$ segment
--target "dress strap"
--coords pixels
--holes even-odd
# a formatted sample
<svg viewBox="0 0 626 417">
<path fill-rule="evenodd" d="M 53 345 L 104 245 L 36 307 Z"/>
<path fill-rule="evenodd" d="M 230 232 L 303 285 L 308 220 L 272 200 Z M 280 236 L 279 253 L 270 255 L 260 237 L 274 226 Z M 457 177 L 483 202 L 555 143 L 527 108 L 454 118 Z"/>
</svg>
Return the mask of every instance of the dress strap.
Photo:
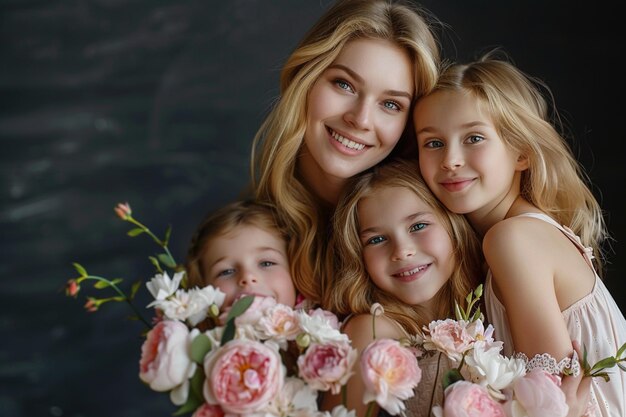
<svg viewBox="0 0 626 417">
<path fill-rule="evenodd" d="M 537 219 L 542 220 L 554 226 L 561 231 L 564 235 L 568 237 L 572 242 L 579 250 L 584 257 L 586 261 L 595 273 L 595 269 L 592 261 L 594 258 L 593 251 L 593 247 L 585 247 L 582 243 L 580 237 L 573 232 L 569 227 L 562 225 L 549 216 L 543 213 L 534 213 L 531 212 L 527 213 L 523 213 L 514 217 L 529 217 Z"/>
</svg>

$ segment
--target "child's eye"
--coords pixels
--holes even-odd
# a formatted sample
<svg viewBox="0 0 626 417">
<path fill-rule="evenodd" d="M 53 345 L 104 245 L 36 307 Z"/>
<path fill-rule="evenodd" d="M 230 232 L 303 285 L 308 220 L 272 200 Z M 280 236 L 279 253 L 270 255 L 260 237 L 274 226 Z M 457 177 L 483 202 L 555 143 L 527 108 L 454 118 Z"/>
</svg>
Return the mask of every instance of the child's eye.
<svg viewBox="0 0 626 417">
<path fill-rule="evenodd" d="M 435 139 L 433 140 L 427 141 L 424 145 L 424 147 L 429 148 L 440 148 L 444 146 L 443 142 L 439 140 Z"/>
<path fill-rule="evenodd" d="M 418 222 L 410 226 L 409 231 L 412 232 L 418 231 L 424 229 L 427 225 L 427 224 L 422 222 Z"/>
<path fill-rule="evenodd" d="M 232 275 L 237 271 L 233 268 L 229 268 L 231 269 L 225 269 L 217 273 L 217 277 L 227 277 Z"/>
<path fill-rule="evenodd" d="M 270 267 L 274 265 L 276 265 L 276 263 L 271 261 L 262 261 L 258 264 L 262 267 L 267 268 L 265 267 Z"/>
<path fill-rule="evenodd" d="M 484 140 L 484 137 L 477 135 L 470 135 L 466 140 L 467 142 L 471 144 L 480 142 Z"/>
<path fill-rule="evenodd" d="M 375 245 L 384 242 L 386 239 L 382 236 L 375 236 L 373 237 L 368 239 L 366 242 L 367 245 Z"/>
<path fill-rule="evenodd" d="M 340 79 L 336 79 L 334 82 L 340 89 L 351 92 L 355 92 L 354 91 L 352 87 L 349 83 L 344 80 Z"/>
</svg>

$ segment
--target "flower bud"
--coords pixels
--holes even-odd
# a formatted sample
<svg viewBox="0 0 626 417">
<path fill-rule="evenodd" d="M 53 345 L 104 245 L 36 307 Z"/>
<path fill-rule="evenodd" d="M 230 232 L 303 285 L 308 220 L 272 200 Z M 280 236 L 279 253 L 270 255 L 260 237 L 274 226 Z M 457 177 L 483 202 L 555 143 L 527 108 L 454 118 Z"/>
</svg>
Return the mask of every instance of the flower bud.
<svg viewBox="0 0 626 417">
<path fill-rule="evenodd" d="M 132 211 L 128 203 L 118 203 L 118 204 L 114 209 L 115 212 L 119 218 L 123 220 L 126 220 L 131 217 Z"/>
<path fill-rule="evenodd" d="M 300 349 L 305 349 L 310 345 L 311 341 L 310 335 L 307 333 L 300 333 L 296 338 L 296 343 Z"/>
<path fill-rule="evenodd" d="M 76 297 L 80 289 L 80 286 L 75 279 L 69 279 L 66 285 L 65 292 L 67 296 L 69 296 Z"/>
<path fill-rule="evenodd" d="M 220 313 L 219 308 L 216 304 L 211 304 L 208 310 L 209 316 L 213 318 L 217 318 L 218 317 Z"/>
<path fill-rule="evenodd" d="M 100 303 L 94 298 L 92 298 L 90 297 L 84 306 L 85 309 L 89 312 L 93 312 L 97 311 Z"/>
</svg>

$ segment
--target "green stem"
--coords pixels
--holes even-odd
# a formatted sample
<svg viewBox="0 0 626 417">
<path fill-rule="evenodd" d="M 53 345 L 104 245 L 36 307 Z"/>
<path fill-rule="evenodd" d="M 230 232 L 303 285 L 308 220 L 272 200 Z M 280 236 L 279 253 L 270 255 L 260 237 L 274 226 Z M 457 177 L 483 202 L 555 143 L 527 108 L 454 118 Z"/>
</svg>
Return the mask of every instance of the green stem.
<svg viewBox="0 0 626 417">
<path fill-rule="evenodd" d="M 375 402 L 373 401 L 368 404 L 368 408 L 367 408 L 365 417 L 372 417 L 373 412 L 374 410 Z"/>
<path fill-rule="evenodd" d="M 164 241 L 161 240 L 155 235 L 150 231 L 150 229 L 140 222 L 135 219 L 130 215 L 127 220 L 140 228 L 146 232 L 157 244 L 163 248 L 167 255 L 169 257 L 173 264 L 177 264 L 176 263 L 172 255 Z"/>
<path fill-rule="evenodd" d="M 144 319 L 143 317 L 123 291 L 109 280 L 105 278 L 91 275 L 87 275 L 78 279 L 81 281 L 86 280 L 93 280 L 107 283 L 111 287 L 124 299 L 135 313 L 140 320 L 150 329 L 152 328 L 149 322 Z"/>
<path fill-rule="evenodd" d="M 344 384 L 341 388 L 341 400 L 343 405 L 346 406 L 347 404 L 347 386 Z"/>
</svg>

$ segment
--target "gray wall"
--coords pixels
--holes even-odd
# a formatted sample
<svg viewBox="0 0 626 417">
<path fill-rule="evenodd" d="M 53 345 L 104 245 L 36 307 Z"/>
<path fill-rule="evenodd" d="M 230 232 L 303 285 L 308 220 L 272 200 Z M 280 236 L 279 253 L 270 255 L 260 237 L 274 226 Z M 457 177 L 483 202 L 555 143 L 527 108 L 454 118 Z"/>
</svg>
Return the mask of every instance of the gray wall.
<svg viewBox="0 0 626 417">
<path fill-rule="evenodd" d="M 118 201 L 130 201 L 138 217 L 160 233 L 168 223 L 174 227 L 171 249 L 181 261 L 191 232 L 204 213 L 237 197 L 248 179 L 249 142 L 277 94 L 279 67 L 304 32 L 329 4 L 329 0 L 235 0 L 226 2 L 133 0 L 31 1 L 4 0 L 0 4 L 0 143 L 1 147 L 0 240 L 0 415 L 8 417 L 57 416 L 121 417 L 166 416 L 175 410 L 165 395 L 154 393 L 137 379 L 141 324 L 125 320 L 129 312 L 123 305 L 107 305 L 98 314 L 85 314 L 80 300 L 64 298 L 63 283 L 75 274 L 70 262 L 81 261 L 92 273 L 131 280 L 152 275 L 147 256 L 157 251 L 146 239 L 125 237 L 128 227 L 113 216 L 112 208 Z M 421 3 L 451 27 L 443 42 L 446 57 L 469 59 L 479 47 L 502 45 L 522 69 L 547 81 L 577 140 L 574 147 L 596 187 L 615 241 L 606 281 L 623 310 L 626 306 L 623 281 L 626 227 L 620 213 L 626 213 L 622 192 L 626 171 L 616 147 L 625 139 L 620 104 L 625 92 L 619 61 L 624 51 L 616 13 L 607 1 L 583 5 L 569 1 L 505 3 L 482 0 L 439 2 L 432 0 Z M 139 305 L 149 302 L 143 290 Z"/>
</svg>

